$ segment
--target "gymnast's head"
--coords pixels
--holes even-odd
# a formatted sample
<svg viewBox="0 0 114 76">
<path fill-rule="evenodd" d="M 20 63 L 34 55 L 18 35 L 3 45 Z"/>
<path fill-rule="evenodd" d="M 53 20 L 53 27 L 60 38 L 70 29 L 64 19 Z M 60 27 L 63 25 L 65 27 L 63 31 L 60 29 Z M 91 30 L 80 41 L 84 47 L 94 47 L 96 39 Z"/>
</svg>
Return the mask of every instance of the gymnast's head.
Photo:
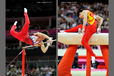
<svg viewBox="0 0 114 76">
<path fill-rule="evenodd" d="M 82 11 L 84 10 L 82 9 L 81 9 L 77 12 L 77 16 L 80 18 L 84 17 L 83 16 Z"/>
<path fill-rule="evenodd" d="M 49 35 L 47 31 L 43 31 L 41 32 L 37 32 L 32 35 L 37 36 L 38 36 L 38 39 L 36 40 L 44 40 L 50 37 L 48 37 Z"/>
<path fill-rule="evenodd" d="M 86 8 L 82 8 L 84 9 L 80 9 L 78 12 L 78 17 L 82 19 L 84 18 L 84 13 L 85 9 L 87 11 L 90 9 Z"/>
<path fill-rule="evenodd" d="M 42 31 L 41 33 L 46 35 L 49 36 L 49 35 L 48 31 Z M 45 40 L 44 36 L 42 39 L 43 40 Z"/>
<path fill-rule="evenodd" d="M 83 20 L 84 17 L 82 12 L 79 13 L 79 18 L 82 18 Z"/>
<path fill-rule="evenodd" d="M 49 36 L 49 35 L 48 31 L 45 31 L 45 30 L 40 33 L 42 33 Z"/>
</svg>

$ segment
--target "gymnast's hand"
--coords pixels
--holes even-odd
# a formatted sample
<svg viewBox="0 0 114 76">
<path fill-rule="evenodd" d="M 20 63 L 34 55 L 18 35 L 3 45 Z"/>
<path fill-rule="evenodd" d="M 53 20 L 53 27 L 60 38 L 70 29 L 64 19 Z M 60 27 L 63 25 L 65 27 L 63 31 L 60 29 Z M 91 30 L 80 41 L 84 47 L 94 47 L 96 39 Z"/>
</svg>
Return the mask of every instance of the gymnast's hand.
<svg viewBox="0 0 114 76">
<path fill-rule="evenodd" d="M 52 43 L 47 43 L 47 46 L 50 46 L 51 44 Z"/>
<path fill-rule="evenodd" d="M 101 32 L 101 28 L 97 28 L 97 33 L 100 33 Z"/>
<path fill-rule="evenodd" d="M 54 38 L 50 37 L 49 40 L 52 40 Z"/>
<path fill-rule="evenodd" d="M 47 43 L 48 43 L 52 44 L 53 42 L 52 37 L 50 37 L 48 41 L 47 39 Z"/>
</svg>

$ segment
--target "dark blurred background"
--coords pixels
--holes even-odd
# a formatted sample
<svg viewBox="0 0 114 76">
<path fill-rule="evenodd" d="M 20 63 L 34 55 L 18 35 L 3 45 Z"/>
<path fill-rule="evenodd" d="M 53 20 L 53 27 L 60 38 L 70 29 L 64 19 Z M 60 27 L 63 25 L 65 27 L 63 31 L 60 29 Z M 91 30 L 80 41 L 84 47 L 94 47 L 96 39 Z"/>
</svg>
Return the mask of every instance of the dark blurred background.
<svg viewBox="0 0 114 76">
<path fill-rule="evenodd" d="M 61 4 L 61 2 L 76 2 L 81 3 L 85 2 L 90 3 L 96 3 L 94 2 L 104 3 L 108 4 L 109 2 L 109 0 L 74 0 L 76 1 L 72 0 L 58 0 L 58 3 Z"/>
<path fill-rule="evenodd" d="M 42 16 L 40 17 L 45 16 L 55 16 L 56 12 L 56 0 L 7 0 L 6 3 L 6 16 L 9 17 L 23 17 L 23 11 L 24 13 L 23 9 L 25 6 L 28 10 L 29 16 L 31 17 L 35 16 L 33 17 L 39 16 L 37 17 Z"/>
</svg>

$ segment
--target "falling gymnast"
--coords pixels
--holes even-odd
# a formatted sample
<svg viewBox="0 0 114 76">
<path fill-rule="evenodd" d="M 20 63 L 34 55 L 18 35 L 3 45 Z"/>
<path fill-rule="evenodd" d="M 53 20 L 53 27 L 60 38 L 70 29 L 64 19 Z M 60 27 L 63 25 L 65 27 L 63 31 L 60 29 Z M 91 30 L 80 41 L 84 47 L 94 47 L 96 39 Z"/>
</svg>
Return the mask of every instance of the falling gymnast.
<svg viewBox="0 0 114 76">
<path fill-rule="evenodd" d="M 88 10 L 84 10 L 79 13 L 79 18 L 83 19 L 83 24 L 81 24 L 73 28 L 66 30 L 60 32 L 74 32 L 78 31 L 79 28 L 82 29 L 82 33 L 84 34 L 82 39 L 81 42 L 83 46 L 87 49 L 87 52 L 88 50 L 91 55 L 92 56 L 96 57 L 89 44 L 88 43 L 88 42 L 90 38 L 94 33 L 98 31 L 99 33 L 101 31 L 101 27 L 103 20 L 103 18 L 97 15 L 96 15 L 90 11 Z M 98 26 L 98 30 L 97 27 L 97 20 L 99 22 Z M 88 26 L 87 24 L 88 22 Z"/>
<path fill-rule="evenodd" d="M 34 46 L 40 46 L 43 53 L 47 53 L 45 52 L 47 51 L 49 47 L 52 43 L 53 42 L 52 37 L 50 37 L 44 34 L 39 32 L 35 33 L 31 36 L 30 36 L 28 32 L 29 28 L 29 24 L 30 24 L 29 18 L 27 13 L 27 9 L 25 7 L 24 9 L 25 23 L 23 27 L 20 32 L 17 32 L 15 31 L 17 22 L 16 20 L 15 22 L 11 28 L 10 33 L 10 34 L 19 40 L 27 44 Z M 47 45 L 45 48 L 43 40 L 44 40 L 44 39 L 48 39 L 46 43 L 47 43 Z"/>
</svg>

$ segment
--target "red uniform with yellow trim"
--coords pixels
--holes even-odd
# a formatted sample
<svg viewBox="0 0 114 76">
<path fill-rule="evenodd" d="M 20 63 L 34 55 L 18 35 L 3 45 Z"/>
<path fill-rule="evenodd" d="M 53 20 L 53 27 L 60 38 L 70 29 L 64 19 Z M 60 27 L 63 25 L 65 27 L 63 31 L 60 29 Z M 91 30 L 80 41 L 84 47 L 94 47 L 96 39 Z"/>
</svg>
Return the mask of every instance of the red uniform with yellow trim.
<svg viewBox="0 0 114 76">
<path fill-rule="evenodd" d="M 87 16 L 87 21 L 91 26 L 96 20 L 96 15 L 90 11 L 89 12 Z"/>
<path fill-rule="evenodd" d="M 89 12 L 87 15 L 87 20 L 88 26 L 85 26 L 85 32 L 81 41 L 82 45 L 86 48 L 87 52 L 88 50 L 92 56 L 96 56 L 92 50 L 89 44 L 88 43 L 88 42 L 91 37 L 97 30 L 97 24 L 96 15 L 90 11 Z M 78 31 L 79 28 L 81 28 L 82 30 L 83 24 L 81 24 L 73 28 L 66 30 L 64 31 L 67 32 L 74 32 Z"/>
</svg>

